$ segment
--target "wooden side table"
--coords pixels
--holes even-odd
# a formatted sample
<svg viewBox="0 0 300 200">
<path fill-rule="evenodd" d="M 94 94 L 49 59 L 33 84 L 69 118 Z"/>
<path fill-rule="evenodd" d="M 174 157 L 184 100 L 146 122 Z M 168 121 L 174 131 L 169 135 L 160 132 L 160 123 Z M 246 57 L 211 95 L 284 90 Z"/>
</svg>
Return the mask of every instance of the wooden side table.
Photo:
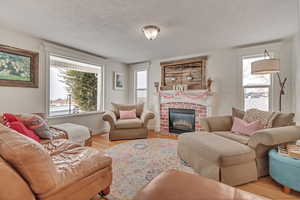
<svg viewBox="0 0 300 200">
<path fill-rule="evenodd" d="M 279 154 L 275 149 L 273 149 L 269 151 L 269 160 L 270 176 L 277 182 L 282 185 L 283 185 L 283 191 L 286 193 L 290 193 L 291 190 L 294 190 L 300 192 L 300 178 L 299 174 L 300 170 L 300 160 Z"/>
</svg>

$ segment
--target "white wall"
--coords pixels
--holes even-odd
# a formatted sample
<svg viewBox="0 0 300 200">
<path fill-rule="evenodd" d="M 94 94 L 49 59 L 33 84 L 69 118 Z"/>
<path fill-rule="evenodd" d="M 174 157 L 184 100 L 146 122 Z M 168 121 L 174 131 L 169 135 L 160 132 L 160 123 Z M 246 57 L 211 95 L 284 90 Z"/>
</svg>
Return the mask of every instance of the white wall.
<svg viewBox="0 0 300 200">
<path fill-rule="evenodd" d="M 293 71 L 294 83 L 293 93 L 294 93 L 293 103 L 294 109 L 296 112 L 296 121 L 298 125 L 300 122 L 300 0 L 299 0 L 298 19 L 298 24 L 299 24 L 298 28 L 298 32 L 294 38 L 293 43 L 293 48 L 294 50 L 292 56 L 293 54 L 293 63 L 294 67 Z"/>
<path fill-rule="evenodd" d="M 26 113 L 39 112 L 46 113 L 46 79 L 45 52 L 42 43 L 44 42 L 40 39 L 36 38 L 0 27 L 0 44 L 6 45 L 29 50 L 39 52 L 39 88 L 34 88 L 0 87 L 0 112 Z M 122 103 L 128 103 L 128 66 L 122 63 L 110 60 L 107 60 L 105 68 L 105 108 L 109 108 L 111 101 Z M 51 124 L 67 122 L 82 124 L 94 129 L 95 133 L 99 133 L 107 130 L 107 124 L 104 123 L 102 119 L 102 114 L 94 114 L 92 115 L 87 115 L 50 119 L 49 121 Z M 113 71 L 124 73 L 125 83 L 126 86 L 124 90 L 120 91 L 113 90 Z"/>
<path fill-rule="evenodd" d="M 231 114 L 232 107 L 242 108 L 241 76 L 241 68 L 240 59 L 241 51 L 246 52 L 248 48 L 232 48 L 228 49 L 222 49 L 210 52 L 206 54 L 185 56 L 178 58 L 172 58 L 160 60 L 152 60 L 149 71 L 150 75 L 149 87 L 150 103 L 149 108 L 156 108 L 157 101 L 155 95 L 154 81 L 160 82 L 160 62 L 185 58 L 207 55 L 209 56 L 208 60 L 207 69 L 208 77 L 212 78 L 216 94 L 215 99 L 215 105 L 212 111 L 212 115 L 224 115 Z M 289 38 L 276 45 L 279 51 L 276 56 L 280 58 L 281 62 L 281 73 L 282 77 L 287 77 L 289 81 L 287 84 L 287 93 L 284 97 L 283 104 L 283 112 L 293 112 L 292 101 L 293 103 L 292 87 L 293 79 L 292 74 L 293 62 L 292 64 L 293 38 Z M 278 81 L 276 75 L 274 78 L 273 110 L 278 110 Z M 272 44 L 268 45 L 265 45 L 253 47 L 249 52 L 259 49 L 262 54 L 264 49 L 274 45 Z M 152 126 L 158 127 L 159 118 L 154 123 L 152 120 Z M 159 109 L 154 110 L 157 117 L 159 114 Z"/>
</svg>

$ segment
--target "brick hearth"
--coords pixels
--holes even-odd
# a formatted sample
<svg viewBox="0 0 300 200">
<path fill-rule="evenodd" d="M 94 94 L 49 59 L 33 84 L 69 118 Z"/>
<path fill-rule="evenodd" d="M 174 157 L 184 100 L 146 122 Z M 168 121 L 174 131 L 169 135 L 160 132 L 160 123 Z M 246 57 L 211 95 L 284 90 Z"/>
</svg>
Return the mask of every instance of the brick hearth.
<svg viewBox="0 0 300 200">
<path fill-rule="evenodd" d="M 161 133 L 169 133 L 169 108 L 188 109 L 194 109 L 196 118 L 195 119 L 195 127 L 196 131 L 200 131 L 202 129 L 200 123 L 200 119 L 203 118 L 207 117 L 207 107 L 202 105 L 193 103 L 174 102 L 170 102 L 168 103 L 164 103 L 160 104 L 160 129 Z"/>
</svg>

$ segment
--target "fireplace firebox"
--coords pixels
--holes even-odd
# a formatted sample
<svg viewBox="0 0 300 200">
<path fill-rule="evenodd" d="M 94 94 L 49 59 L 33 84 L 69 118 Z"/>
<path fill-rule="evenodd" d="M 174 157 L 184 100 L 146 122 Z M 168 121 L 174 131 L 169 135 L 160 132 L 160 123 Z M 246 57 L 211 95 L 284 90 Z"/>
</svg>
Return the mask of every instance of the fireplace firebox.
<svg viewBox="0 0 300 200">
<path fill-rule="evenodd" d="M 185 109 L 169 108 L 169 132 L 171 133 L 175 133 L 179 134 L 187 132 L 194 132 L 195 130 L 195 110 L 191 109 Z"/>
</svg>

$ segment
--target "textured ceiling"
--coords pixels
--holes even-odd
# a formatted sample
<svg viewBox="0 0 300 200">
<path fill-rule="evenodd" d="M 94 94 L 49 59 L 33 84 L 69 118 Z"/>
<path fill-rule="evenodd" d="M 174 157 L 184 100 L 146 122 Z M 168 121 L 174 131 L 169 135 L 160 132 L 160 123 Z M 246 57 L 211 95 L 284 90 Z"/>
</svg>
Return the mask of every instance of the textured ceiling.
<svg viewBox="0 0 300 200">
<path fill-rule="evenodd" d="M 107 57 L 113 58 L 128 63 L 146 60 L 180 56 L 205 52 L 214 49 L 261 42 L 278 39 L 292 35 L 297 31 L 297 0 L 21 0 L 1 0 L 0 9 L 0 24 L 41 38 L 59 43 Z M 147 41 L 141 31 L 141 26 L 150 24 L 161 26 L 161 33 L 156 41 Z"/>
</svg>

